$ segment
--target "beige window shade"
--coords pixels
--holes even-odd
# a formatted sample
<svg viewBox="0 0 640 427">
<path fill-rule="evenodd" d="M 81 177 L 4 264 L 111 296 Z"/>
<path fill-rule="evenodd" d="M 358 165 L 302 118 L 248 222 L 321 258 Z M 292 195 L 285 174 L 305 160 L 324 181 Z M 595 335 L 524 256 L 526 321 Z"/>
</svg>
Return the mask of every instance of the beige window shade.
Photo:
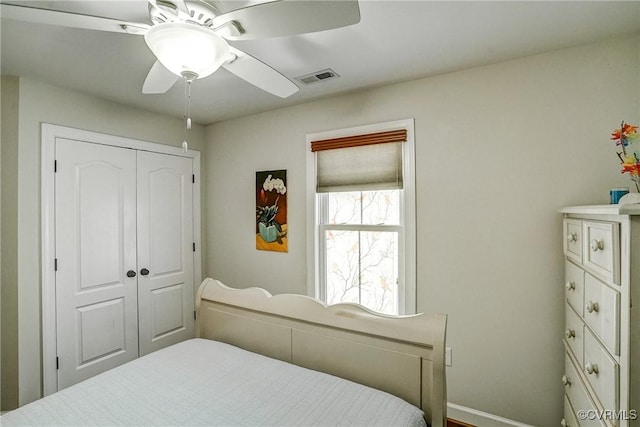
<svg viewBox="0 0 640 427">
<path fill-rule="evenodd" d="M 403 142 L 406 141 L 406 130 L 400 130 L 317 141 L 311 142 L 311 150 L 316 152 L 317 192 L 328 192 L 391 189 L 399 189 L 403 187 L 402 164 Z"/>
</svg>

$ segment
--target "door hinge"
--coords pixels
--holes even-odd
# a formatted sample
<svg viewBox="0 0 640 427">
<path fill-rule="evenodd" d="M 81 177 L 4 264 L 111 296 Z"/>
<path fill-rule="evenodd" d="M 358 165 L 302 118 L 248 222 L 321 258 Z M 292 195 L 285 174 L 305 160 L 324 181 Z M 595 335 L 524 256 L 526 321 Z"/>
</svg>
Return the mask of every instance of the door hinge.
<svg viewBox="0 0 640 427">
<path fill-rule="evenodd" d="M 192 174 L 192 183 L 195 183 L 195 174 Z"/>
<path fill-rule="evenodd" d="M 56 357 L 56 368 L 58 371 L 59 367 L 59 357 Z"/>
<path fill-rule="evenodd" d="M 57 160 L 54 160 L 54 173 L 57 173 Z"/>
<path fill-rule="evenodd" d="M 197 313 L 195 309 L 193 313 L 194 319 L 195 320 L 197 320 Z"/>
<path fill-rule="evenodd" d="M 194 241 L 193 246 L 193 252 L 196 252 L 196 245 Z"/>
<path fill-rule="evenodd" d="M 54 271 L 57 271 L 58 269 L 58 261 L 56 257 L 54 260 Z"/>
</svg>

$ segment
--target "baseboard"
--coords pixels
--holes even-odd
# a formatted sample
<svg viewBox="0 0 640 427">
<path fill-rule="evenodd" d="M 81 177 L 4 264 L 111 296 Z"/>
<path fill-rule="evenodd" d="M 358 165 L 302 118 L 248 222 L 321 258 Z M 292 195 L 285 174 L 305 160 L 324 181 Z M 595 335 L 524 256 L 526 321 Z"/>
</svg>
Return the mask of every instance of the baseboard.
<svg viewBox="0 0 640 427">
<path fill-rule="evenodd" d="M 476 426 L 487 427 L 533 427 L 533 426 L 484 412 L 474 409 L 451 403 L 447 403 L 447 416 L 452 419 Z"/>
<path fill-rule="evenodd" d="M 458 420 L 454 420 L 450 418 L 447 418 L 447 422 L 446 427 L 478 427 Z"/>
</svg>

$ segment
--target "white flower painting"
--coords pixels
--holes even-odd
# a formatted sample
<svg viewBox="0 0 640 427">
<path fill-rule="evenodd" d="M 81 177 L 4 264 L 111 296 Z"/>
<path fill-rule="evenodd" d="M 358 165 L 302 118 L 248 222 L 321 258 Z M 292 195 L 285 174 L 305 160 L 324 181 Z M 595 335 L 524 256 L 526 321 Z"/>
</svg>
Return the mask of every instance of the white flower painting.
<svg viewBox="0 0 640 427">
<path fill-rule="evenodd" d="M 288 252 L 287 197 L 286 170 L 276 170 L 274 171 L 266 171 L 256 172 L 256 249 L 263 250 L 281 252 Z"/>
</svg>

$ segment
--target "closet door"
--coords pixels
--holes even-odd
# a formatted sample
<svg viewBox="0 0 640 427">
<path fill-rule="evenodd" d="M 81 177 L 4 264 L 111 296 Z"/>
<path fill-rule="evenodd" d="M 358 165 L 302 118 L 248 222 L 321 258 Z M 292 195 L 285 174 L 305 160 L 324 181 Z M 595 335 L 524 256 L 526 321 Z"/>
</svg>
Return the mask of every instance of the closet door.
<svg viewBox="0 0 640 427">
<path fill-rule="evenodd" d="M 138 194 L 137 224 L 138 266 L 139 340 L 140 355 L 144 355 L 158 349 L 193 337 L 195 328 L 194 311 L 193 236 L 192 185 L 192 159 L 175 156 L 139 151 L 138 156 L 137 188 Z"/>
<path fill-rule="evenodd" d="M 57 139 L 55 147 L 57 166 L 55 177 L 56 283 L 56 304 L 58 372 L 58 390 L 138 357 L 137 277 L 129 277 L 137 270 L 136 261 L 136 151 L 61 139 Z"/>
</svg>

